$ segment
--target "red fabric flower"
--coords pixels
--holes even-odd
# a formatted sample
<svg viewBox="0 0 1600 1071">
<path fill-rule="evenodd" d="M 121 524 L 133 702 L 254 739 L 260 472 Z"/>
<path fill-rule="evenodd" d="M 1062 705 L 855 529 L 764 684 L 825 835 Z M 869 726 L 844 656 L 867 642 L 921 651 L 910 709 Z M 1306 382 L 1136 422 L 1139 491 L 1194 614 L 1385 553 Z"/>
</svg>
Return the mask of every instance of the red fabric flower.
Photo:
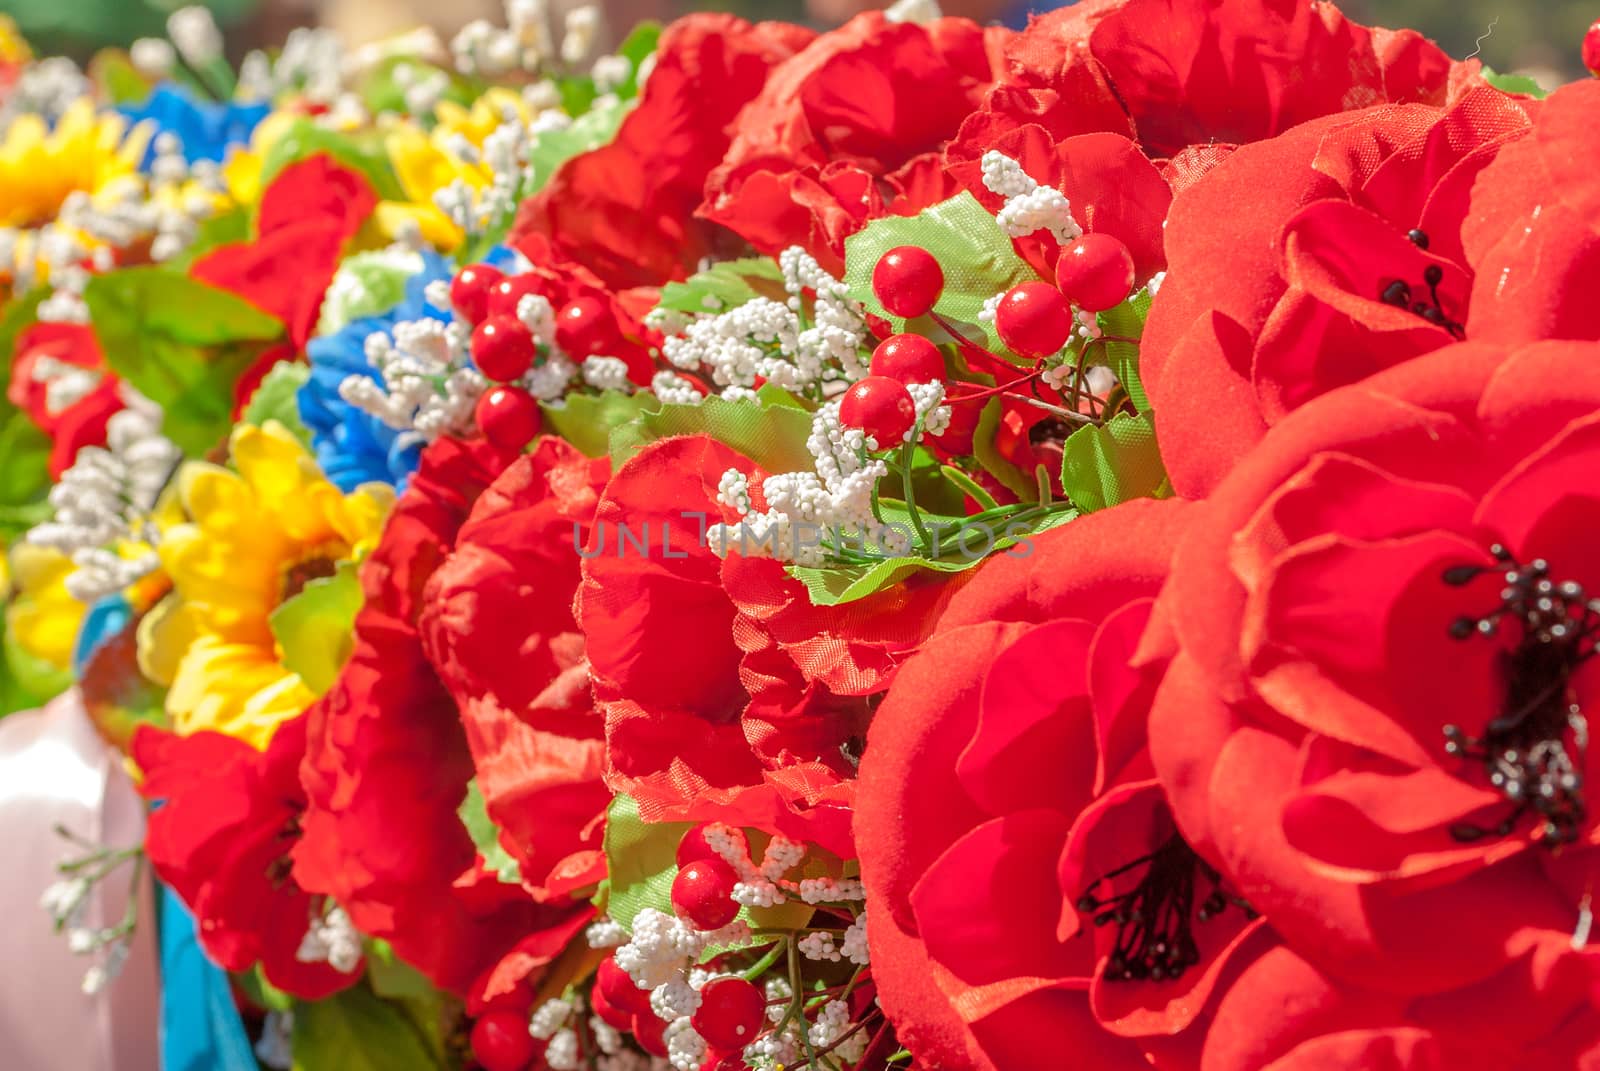
<svg viewBox="0 0 1600 1071">
<path fill-rule="evenodd" d="M 301 888 L 290 874 L 289 852 L 298 839 L 305 798 L 296 773 L 305 748 L 307 719 L 302 716 L 281 725 L 264 753 L 223 734 L 204 732 L 182 737 L 144 725 L 134 735 L 131 754 L 144 773 L 141 791 L 147 799 L 166 801 L 150 815 L 145 850 L 157 875 L 180 896 L 196 916 L 199 938 L 208 955 L 226 970 L 243 972 L 259 962 L 270 983 L 302 999 L 321 999 L 358 981 L 361 971 L 343 975 L 325 962 L 303 963 L 296 956 L 312 920 L 320 915 L 320 898 Z"/>
<path fill-rule="evenodd" d="M 582 265 L 613 289 L 656 285 L 686 277 L 724 242 L 717 228 L 693 217 L 707 176 L 729 147 L 727 127 L 742 106 L 757 95 L 773 67 L 803 47 L 815 34 L 801 27 L 775 22 L 752 24 L 726 14 L 694 14 L 674 22 L 663 34 L 640 99 L 609 144 L 566 161 L 540 192 L 523 204 L 509 240 L 519 248 L 530 235 L 547 236 L 559 257 Z"/>
<path fill-rule="evenodd" d="M 920 1058 L 942 1067 L 1023 1068 L 1044 1052 L 1091 1054 L 1094 1068 L 1145 1067 L 1144 1041 L 1171 1050 L 1200 1016 L 1237 947 L 1261 924 L 1227 901 L 1214 873 L 1178 835 L 1150 763 L 1144 721 L 1162 667 L 1133 667 L 1134 654 L 1176 539 L 1195 506 L 1140 501 L 1100 513 L 1034 539 L 1028 556 L 995 558 L 952 602 L 936 636 L 903 668 L 872 723 L 857 802 L 857 841 L 873 914 L 873 962 L 882 1002 Z M 1177 977 L 1149 977 L 1151 963 L 1171 971 L 1159 941 L 1185 954 Z M 1149 926 L 1112 921 L 1119 903 L 1139 905 Z M 1220 910 L 1208 920 L 1197 912 L 1215 892 Z M 1143 978 L 1120 978 L 1127 966 Z"/>
<path fill-rule="evenodd" d="M 733 555 L 722 561 L 703 542 L 704 525 L 735 520 L 717 501 L 718 482 L 730 468 L 763 478 L 748 459 L 704 435 L 663 440 L 642 450 L 615 473 L 596 511 L 593 542 L 586 550 L 575 613 L 585 638 L 597 705 L 606 716 L 608 785 L 636 797 L 646 821 L 717 820 L 784 833 L 852 858 L 848 809 L 854 788 L 854 761 L 869 709 L 868 697 L 885 689 L 898 661 L 926 635 L 954 584 L 918 576 L 843 607 L 817 607 L 777 561 Z"/>
<path fill-rule="evenodd" d="M 606 459 L 590 460 L 562 440 L 544 437 L 531 454 L 516 461 L 478 499 L 456 539 L 453 552 L 427 585 L 421 622 L 425 649 L 460 708 L 479 786 L 527 887 L 544 899 L 593 885 L 605 875 L 599 834 L 611 795 L 602 782 L 604 719 L 593 709 L 582 637 L 572 614 L 572 600 L 580 579 L 578 548 L 588 541 L 590 522 L 610 469 Z"/>
<path fill-rule="evenodd" d="M 1095 20 L 1088 45 L 1094 59 L 1103 65 L 1138 130 L 1139 140 L 1153 156 L 1170 156 L 1191 145 L 1250 142 L 1272 137 L 1313 118 L 1389 102 L 1443 105 L 1451 89 L 1477 78 L 1478 63 L 1453 64 L 1446 54 L 1414 31 L 1369 28 L 1347 20 L 1332 3 L 1321 0 L 1130 0 Z"/>
<path fill-rule="evenodd" d="M 1475 179 L 1500 151 L 1530 129 L 1524 102 L 1487 88 L 1470 92 L 1452 107 L 1390 106 L 1310 122 L 1270 141 L 1241 147 L 1174 200 L 1165 235 L 1170 274 L 1152 309 L 1142 343 L 1141 374 L 1156 412 L 1163 452 L 1175 489 L 1187 496 L 1204 495 L 1273 423 L 1315 396 L 1476 332 L 1478 319 L 1468 311 L 1474 273 L 1461 241 Z"/>
<path fill-rule="evenodd" d="M 323 299 L 348 243 L 374 209 L 378 199 L 365 177 L 321 153 L 283 168 L 262 193 L 255 239 L 217 247 L 196 261 L 189 272 L 195 278 L 235 294 L 284 321 L 287 342 L 268 348 L 235 385 L 235 401 L 242 407 L 267 371 L 279 361 L 295 359 L 303 350 L 319 319 Z"/>
<path fill-rule="evenodd" d="M 295 878 L 303 886 L 335 897 L 361 932 L 388 940 L 398 954 L 444 988 L 465 993 L 520 941 L 553 928 L 566 929 L 590 908 L 569 902 L 535 903 L 525 890 L 486 872 L 458 812 L 474 769 L 456 704 L 427 660 L 417 628 L 427 582 L 448 554 L 474 500 L 514 458 L 482 443 L 442 439 L 430 446 L 385 529 L 383 540 L 361 570 L 366 603 L 356 619 L 354 652 L 331 690 L 309 712 L 309 747 L 300 773 L 309 799 L 303 837 L 294 850 Z"/>
<path fill-rule="evenodd" d="M 22 331 L 16 339 L 7 399 L 26 413 L 34 424 L 53 439 L 48 468 L 52 479 L 58 479 L 85 446 L 104 446 L 110 417 L 123 408 L 119 379 L 109 372 L 92 328 L 84 324 L 39 322 Z"/>
<path fill-rule="evenodd" d="M 1301 955 L 1332 977 L 1411 998 L 1409 1015 L 1439 1017 L 1451 1040 L 1479 1054 L 1468 1066 L 1521 1067 L 1559 1029 L 1596 1030 L 1582 978 L 1593 977 L 1593 949 L 1573 949 L 1600 835 L 1584 797 L 1591 763 L 1586 724 L 1599 681 L 1589 660 L 1600 626 L 1580 591 L 1600 590 L 1600 566 L 1589 535 L 1600 514 L 1600 344 L 1546 342 L 1512 350 L 1471 342 L 1439 350 L 1314 400 L 1279 423 L 1219 486 L 1179 547 L 1148 654 L 1177 652 L 1150 714 L 1151 752 L 1183 834 Z"/>
<path fill-rule="evenodd" d="M 877 11 L 862 13 L 839 29 L 825 33 L 774 71 L 760 95 L 738 115 L 729 152 L 707 181 L 701 216 L 727 226 L 764 253 L 774 254 L 791 245 L 803 245 L 829 272 L 842 272 L 844 240 L 868 220 L 892 211 L 906 215 L 951 196 L 959 189 L 943 176 L 938 153 L 984 98 L 1009 30 L 983 29 L 964 19 L 940 19 L 926 26 L 889 20 Z"/>
</svg>

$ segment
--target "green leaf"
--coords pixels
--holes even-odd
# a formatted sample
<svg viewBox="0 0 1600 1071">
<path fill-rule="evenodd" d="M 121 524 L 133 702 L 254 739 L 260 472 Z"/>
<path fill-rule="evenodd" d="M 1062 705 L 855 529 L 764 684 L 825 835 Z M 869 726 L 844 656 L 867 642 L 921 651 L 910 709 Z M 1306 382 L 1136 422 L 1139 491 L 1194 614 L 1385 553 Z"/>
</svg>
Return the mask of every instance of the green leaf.
<svg viewBox="0 0 1600 1071">
<path fill-rule="evenodd" d="M 715 314 L 743 304 L 757 297 L 764 297 L 781 302 L 787 299 L 780 268 L 769 258 L 745 258 L 717 263 L 682 282 L 669 283 L 662 288 L 658 304 L 661 308 L 690 314 Z"/>
<path fill-rule="evenodd" d="M 641 64 L 657 49 L 662 29 L 661 23 L 653 21 L 644 21 L 637 24 L 615 52 L 629 61 L 631 69 L 628 77 L 615 91 L 616 95 L 625 100 L 638 96 L 638 75 Z"/>
<path fill-rule="evenodd" d="M 748 457 L 770 473 L 809 471 L 816 462 L 804 445 L 811 428 L 811 416 L 807 412 L 784 405 L 764 406 L 745 401 L 734 402 L 711 396 L 698 405 L 670 404 L 652 412 L 644 412 L 613 431 L 609 444 L 614 470 L 651 442 L 678 435 L 707 434 Z"/>
<path fill-rule="evenodd" d="M 421 269 L 421 262 L 416 254 L 408 250 L 385 249 L 358 253 L 346 258 L 340 265 L 326 294 L 315 333 L 319 336 L 333 335 L 353 321 L 386 313 L 404 300 L 408 281 Z"/>
<path fill-rule="evenodd" d="M 283 361 L 273 366 L 252 395 L 243 413 L 243 422 L 259 426 L 270 420 L 278 421 L 309 447 L 312 439 L 311 433 L 300 418 L 297 400 L 298 391 L 310 378 L 310 366 L 299 362 Z"/>
<path fill-rule="evenodd" d="M 592 78 L 587 76 L 569 76 L 555 79 L 560 95 L 562 108 L 569 116 L 580 117 L 589 111 L 599 95 L 598 90 Z"/>
<path fill-rule="evenodd" d="M 101 95 L 115 105 L 137 105 L 145 101 L 151 93 L 152 85 L 134 66 L 124 50 L 107 48 L 100 51 L 92 59 L 89 66 L 89 74 L 101 91 Z"/>
<path fill-rule="evenodd" d="M 398 1005 L 381 999 L 364 986 L 356 986 L 321 1001 L 295 1003 L 292 1041 L 293 1071 L 435 1071 L 443 1066 L 415 1022 Z"/>
<path fill-rule="evenodd" d="M 595 101 L 594 106 L 581 114 L 568 127 L 546 131 L 535 136 L 528 158 L 533 170 L 532 182 L 523 191 L 525 196 L 541 190 L 562 163 L 579 154 L 609 143 L 615 136 L 622 121 L 634 106 L 634 102 L 613 98 Z"/>
<path fill-rule="evenodd" d="M 15 698 L 21 705 L 12 709 L 23 709 L 43 703 L 73 685 L 73 676 L 70 670 L 60 668 L 31 654 L 22 648 L 8 627 L 0 626 L 0 651 L 3 655 L 3 674 L 11 683 Z M 8 690 L 0 686 L 0 692 Z"/>
<path fill-rule="evenodd" d="M 269 625 L 281 651 L 284 666 L 296 673 L 312 692 L 320 696 L 330 688 L 349 656 L 353 645 L 353 623 L 363 601 L 355 563 L 340 562 L 334 575 L 310 580 L 301 591 L 278 606 L 269 616 Z"/>
<path fill-rule="evenodd" d="M 1121 342 L 1107 342 L 1104 346 L 1105 358 L 1103 362 L 1112 369 L 1138 412 L 1145 413 L 1150 407 L 1138 369 L 1140 348 L 1137 344 Z M 1147 290 L 1141 290 L 1133 300 L 1124 302 L 1099 315 L 1098 321 L 1104 333 L 1125 338 L 1141 338 L 1152 300 Z"/>
<path fill-rule="evenodd" d="M 1074 505 L 1084 514 L 1132 499 L 1144 497 L 1159 498 L 1169 497 L 1172 493 L 1157 445 L 1153 413 L 1147 411 L 1137 416 L 1118 414 L 1102 427 L 1090 425 L 1076 430 L 1064 444 L 1062 486 Z"/>
<path fill-rule="evenodd" d="M 636 800 L 628 795 L 617 795 L 608 808 L 604 844 L 609 873 L 604 892 L 606 914 L 631 932 L 634 917 L 647 908 L 672 914 L 670 892 L 677 874 L 676 851 L 684 833 L 693 827 L 694 823 L 646 823 L 640 817 Z M 759 909 L 742 908 L 739 917 L 758 927 L 799 927 L 807 924 L 814 910 L 799 901 L 773 908 Z M 807 876 L 840 875 L 840 863 L 814 847 L 802 874 Z M 754 856 L 758 859 L 770 837 L 756 831 L 746 830 Z"/>
<path fill-rule="evenodd" d="M 296 119 L 268 151 L 262 167 L 262 186 L 268 185 L 285 167 L 323 152 L 344 166 L 361 173 L 369 180 L 378 196 L 384 200 L 404 200 L 405 196 L 384 149 L 380 134 L 349 135 L 319 125 L 309 118 Z"/>
<path fill-rule="evenodd" d="M 1038 501 L 1037 483 L 1032 476 L 1004 458 L 996 448 L 996 435 L 1004 410 L 1000 399 L 996 397 L 985 403 L 973 436 L 974 456 L 981 466 L 1004 486 L 1025 501 Z"/>
<path fill-rule="evenodd" d="M 231 973 L 231 979 L 252 1003 L 263 1009 L 282 1012 L 292 1010 L 295 1002 L 293 997 L 272 985 L 265 977 L 259 964 L 247 971 Z"/>
<path fill-rule="evenodd" d="M 109 368 L 165 409 L 163 429 L 185 452 L 201 455 L 216 445 L 232 425 L 232 389 L 242 372 L 256 360 L 258 347 L 249 344 L 278 338 L 284 329 L 280 321 L 233 294 L 161 267 L 134 267 L 92 277 L 84 293 L 92 323 Z"/>
<path fill-rule="evenodd" d="M 475 778 L 468 783 L 466 795 L 458 812 L 460 818 L 489 869 L 495 872 L 500 881 L 510 884 L 518 884 L 521 880 L 518 864 L 503 847 L 500 837 L 500 829 L 488 813 L 486 803 Z"/>
<path fill-rule="evenodd" d="M 1526 96 L 1536 99 L 1543 99 L 1549 95 L 1549 91 L 1545 89 L 1531 76 L 1509 73 L 1503 74 L 1495 71 L 1486 64 L 1481 69 L 1482 76 L 1486 82 L 1505 93 Z"/>
<path fill-rule="evenodd" d="M 43 499 L 52 484 L 48 469 L 48 463 L 52 445 L 50 438 L 36 427 L 25 413 L 10 406 L 0 406 L 0 485 L 0 506 L 15 508 L 27 506 Z M 0 530 L 5 529 L 4 519 L 0 517 Z"/>
<path fill-rule="evenodd" d="M 369 939 L 366 952 L 367 978 L 378 996 L 390 999 L 408 999 L 429 998 L 437 995 L 437 990 L 421 972 L 398 957 L 389 943 L 380 939 Z"/>
<path fill-rule="evenodd" d="M 559 406 L 543 402 L 542 407 L 545 428 L 571 443 L 588 457 L 600 457 L 608 454 L 613 430 L 658 407 L 660 401 L 651 393 L 626 394 L 620 391 L 606 391 L 597 395 L 568 394 Z"/>
<path fill-rule="evenodd" d="M 186 272 L 192 264 L 206 254 L 223 245 L 248 241 L 253 237 L 250 212 L 246 209 L 236 207 L 202 221 L 198 226 L 196 239 L 177 256 L 165 262 L 165 266 Z"/>
<path fill-rule="evenodd" d="M 16 338 L 25 330 L 37 321 L 37 309 L 50 291 L 48 286 L 38 286 L 6 304 L 0 319 L 0 412 L 10 411 L 14 408 L 5 396 L 11 378 Z"/>
<path fill-rule="evenodd" d="M 871 287 L 871 274 L 884 252 L 901 245 L 919 245 L 933 254 L 944 272 L 945 286 L 934 312 L 967 328 L 968 338 L 980 335 L 986 348 L 999 353 L 1003 350 L 991 323 L 978 320 L 985 301 L 1019 283 L 1038 279 L 1037 273 L 1015 253 L 1011 240 L 1000 228 L 995 218 L 969 193 L 965 192 L 910 217 L 882 217 L 846 239 L 846 284 L 852 298 L 866 306 L 869 311 L 890 320 L 898 332 L 906 330 L 906 321 L 889 313 L 876 298 Z"/>
</svg>

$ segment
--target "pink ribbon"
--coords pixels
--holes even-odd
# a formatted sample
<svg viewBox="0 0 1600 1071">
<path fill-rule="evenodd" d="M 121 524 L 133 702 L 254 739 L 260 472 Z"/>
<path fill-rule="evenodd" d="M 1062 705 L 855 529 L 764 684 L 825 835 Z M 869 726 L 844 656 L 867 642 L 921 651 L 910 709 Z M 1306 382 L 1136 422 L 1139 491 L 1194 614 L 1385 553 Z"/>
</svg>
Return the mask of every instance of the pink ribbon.
<svg viewBox="0 0 1600 1071">
<path fill-rule="evenodd" d="M 41 894 L 59 876 L 54 865 L 77 851 L 52 830 L 59 823 L 89 841 L 123 848 L 143 841 L 144 808 L 116 754 L 97 736 L 74 689 L 36 711 L 19 712 L 0 720 L 0 837 L 5 865 L 0 878 L 0 1039 L 4 1039 L 4 1066 L 35 1071 L 158 1071 L 159 978 L 150 882 L 140 891 L 140 916 L 130 956 L 119 978 L 93 996 L 82 993 L 83 975 L 96 958 L 70 953 L 65 936 L 53 933 L 49 914 L 40 905 Z M 92 929 L 117 924 L 126 910 L 131 869 L 124 867 L 99 884 L 90 895 L 82 924 Z"/>
</svg>

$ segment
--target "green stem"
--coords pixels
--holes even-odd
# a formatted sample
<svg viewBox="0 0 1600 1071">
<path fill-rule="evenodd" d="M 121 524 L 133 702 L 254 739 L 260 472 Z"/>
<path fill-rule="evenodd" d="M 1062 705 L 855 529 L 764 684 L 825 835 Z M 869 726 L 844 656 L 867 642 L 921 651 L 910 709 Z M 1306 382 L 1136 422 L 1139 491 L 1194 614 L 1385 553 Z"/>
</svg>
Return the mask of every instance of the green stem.
<svg viewBox="0 0 1600 1071">
<path fill-rule="evenodd" d="M 941 472 L 987 511 L 999 508 L 992 495 L 963 471 L 951 465 L 941 465 Z"/>
<path fill-rule="evenodd" d="M 914 441 L 909 441 L 902 447 L 899 467 L 906 506 L 911 521 L 920 542 L 920 546 L 932 550 L 932 542 L 924 526 L 915 502 L 911 476 L 915 447 Z"/>
<path fill-rule="evenodd" d="M 770 950 L 750 968 L 741 974 L 744 979 L 752 982 L 767 971 L 785 951 L 789 942 L 789 938 L 785 937 L 774 943 Z"/>
</svg>

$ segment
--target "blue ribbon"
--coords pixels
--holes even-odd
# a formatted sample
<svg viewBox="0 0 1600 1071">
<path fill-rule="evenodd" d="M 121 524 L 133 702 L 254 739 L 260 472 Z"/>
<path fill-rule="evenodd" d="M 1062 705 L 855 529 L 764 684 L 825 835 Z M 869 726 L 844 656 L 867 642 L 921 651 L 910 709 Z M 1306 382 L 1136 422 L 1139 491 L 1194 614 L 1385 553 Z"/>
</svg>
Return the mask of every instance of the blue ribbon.
<svg viewBox="0 0 1600 1071">
<path fill-rule="evenodd" d="M 227 975 L 207 959 L 198 941 L 195 921 L 179 898 L 168 888 L 162 885 L 158 903 L 162 984 L 160 1046 L 162 1071 L 259 1071 L 252 1046 L 234 1001 Z"/>
</svg>

